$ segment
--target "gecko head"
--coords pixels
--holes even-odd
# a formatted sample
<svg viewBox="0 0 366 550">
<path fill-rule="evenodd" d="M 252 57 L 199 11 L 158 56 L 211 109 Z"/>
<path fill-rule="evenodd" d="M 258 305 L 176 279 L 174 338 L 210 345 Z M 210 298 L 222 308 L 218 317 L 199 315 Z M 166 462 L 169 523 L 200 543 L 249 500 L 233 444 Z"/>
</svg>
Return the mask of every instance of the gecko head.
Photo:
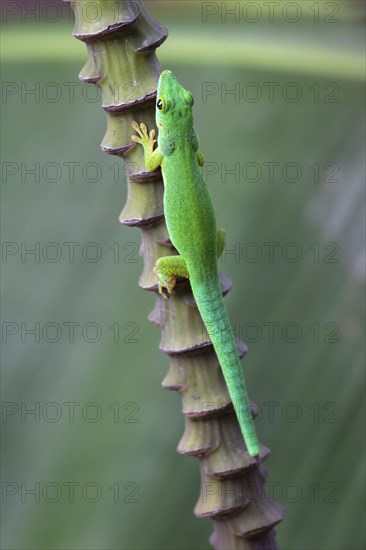
<svg viewBox="0 0 366 550">
<path fill-rule="evenodd" d="M 166 70 L 161 73 L 158 84 L 156 107 L 156 119 L 159 128 L 164 128 L 166 121 L 173 122 L 180 119 L 180 124 L 191 120 L 192 116 L 192 107 L 194 102 L 192 94 L 181 85 L 171 71 Z"/>
</svg>

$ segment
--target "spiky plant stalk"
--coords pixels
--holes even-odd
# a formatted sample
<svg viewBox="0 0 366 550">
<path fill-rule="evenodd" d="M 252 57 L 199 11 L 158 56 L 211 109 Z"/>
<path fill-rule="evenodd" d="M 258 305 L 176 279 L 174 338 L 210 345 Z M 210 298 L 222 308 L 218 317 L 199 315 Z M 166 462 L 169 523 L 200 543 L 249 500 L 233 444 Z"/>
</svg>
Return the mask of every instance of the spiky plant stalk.
<svg viewBox="0 0 366 550">
<path fill-rule="evenodd" d="M 273 527 L 282 520 L 282 511 L 278 505 L 270 501 L 264 488 L 265 471 L 247 452 L 214 350 L 194 302 L 188 283 L 180 281 L 174 294 L 165 302 L 158 294 L 155 308 L 149 319 L 162 329 L 161 350 L 171 357 L 170 369 L 163 382 L 164 388 L 181 393 L 185 420 L 185 431 L 178 447 L 179 454 L 198 456 L 201 469 L 201 493 L 195 508 L 196 517 L 214 519 L 214 529 L 210 542 L 217 550 L 277 549 Z M 150 173 L 144 169 L 143 148 L 135 146 L 131 140 L 131 120 L 144 121 L 151 129 L 154 125 L 156 90 L 160 69 L 155 50 L 167 37 L 166 29 L 148 16 L 140 1 L 111 0 L 64 0 L 71 3 L 77 19 L 73 35 L 87 44 L 88 60 L 80 74 L 81 81 L 94 83 L 101 88 L 103 105 L 107 115 L 107 131 L 101 146 L 106 153 L 116 155 L 124 159 L 128 180 L 128 199 L 120 217 L 121 223 L 130 226 L 140 226 L 142 233 L 142 251 L 144 267 L 139 283 L 143 289 L 157 292 L 157 281 L 152 271 L 158 257 L 176 253 L 169 241 L 163 215 L 163 186 L 160 172 Z M 231 282 L 222 275 L 221 279 L 223 295 L 231 289 Z M 270 451 L 262 446 L 260 463 Z M 245 344 L 238 343 L 240 355 L 245 355 Z"/>
</svg>

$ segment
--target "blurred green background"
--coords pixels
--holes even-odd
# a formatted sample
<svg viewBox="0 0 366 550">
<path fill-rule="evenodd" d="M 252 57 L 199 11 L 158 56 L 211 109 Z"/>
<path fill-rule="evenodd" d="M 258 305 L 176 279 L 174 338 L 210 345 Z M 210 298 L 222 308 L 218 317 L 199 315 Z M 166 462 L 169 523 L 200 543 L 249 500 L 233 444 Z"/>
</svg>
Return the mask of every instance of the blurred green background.
<svg viewBox="0 0 366 550">
<path fill-rule="evenodd" d="M 52 549 L 207 549 L 212 523 L 194 518 L 193 509 L 199 494 L 198 462 L 174 452 L 184 429 L 179 397 L 160 388 L 169 360 L 158 351 L 159 331 L 146 320 L 155 298 L 137 287 L 142 264 L 138 254 L 140 231 L 119 225 L 118 217 L 127 197 L 122 163 L 98 149 L 105 131 L 105 119 L 95 87 L 78 83 L 77 76 L 86 59 L 85 47 L 71 36 L 72 24 L 68 14 L 51 24 L 52 12 L 39 20 L 7 14 L 2 35 L 2 271 L 3 503 L 2 548 L 11 550 Z M 220 268 L 233 279 L 234 287 L 226 301 L 234 327 L 250 348 L 244 363 L 251 395 L 262 411 L 256 425 L 261 441 L 273 450 L 267 462 L 271 495 L 286 507 L 286 517 L 277 530 L 280 547 L 287 550 L 364 548 L 364 405 L 364 170 L 364 2 L 297 2 L 302 17 L 294 23 L 296 12 L 282 1 L 272 23 L 262 2 L 253 2 L 263 12 L 240 11 L 239 20 L 223 15 L 222 3 L 209 3 L 219 10 L 204 20 L 205 3 L 146 2 L 150 13 L 169 28 L 170 38 L 157 52 L 163 68 L 170 68 L 195 97 L 195 121 L 207 163 L 206 176 L 216 207 L 219 224 L 227 229 L 227 252 Z M 239 86 L 239 97 L 224 92 Z M 209 82 L 213 94 L 203 96 Z M 239 176 L 228 172 L 236 166 Z"/>
</svg>

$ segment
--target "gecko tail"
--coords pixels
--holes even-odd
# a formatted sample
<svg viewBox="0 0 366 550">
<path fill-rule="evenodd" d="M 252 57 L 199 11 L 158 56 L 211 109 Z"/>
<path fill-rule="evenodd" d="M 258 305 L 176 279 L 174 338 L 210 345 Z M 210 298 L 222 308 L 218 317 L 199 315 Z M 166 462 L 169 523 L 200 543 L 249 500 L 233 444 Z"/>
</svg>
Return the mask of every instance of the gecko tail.
<svg viewBox="0 0 366 550">
<path fill-rule="evenodd" d="M 241 430 L 249 455 L 253 457 L 260 455 L 260 445 L 256 434 L 243 373 L 232 328 L 228 317 L 219 282 L 211 284 L 199 285 L 197 289 L 191 280 L 193 292 L 197 306 L 211 340 L 219 361 Z"/>
</svg>

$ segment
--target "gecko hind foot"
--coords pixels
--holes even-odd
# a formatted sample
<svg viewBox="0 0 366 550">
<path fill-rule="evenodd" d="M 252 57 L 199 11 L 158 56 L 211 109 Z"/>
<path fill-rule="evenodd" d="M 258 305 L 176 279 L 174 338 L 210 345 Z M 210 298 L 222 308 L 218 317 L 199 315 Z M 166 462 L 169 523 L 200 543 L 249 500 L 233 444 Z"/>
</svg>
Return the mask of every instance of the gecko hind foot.
<svg viewBox="0 0 366 550">
<path fill-rule="evenodd" d="M 158 283 L 158 287 L 159 293 L 162 297 L 166 299 L 169 298 L 170 294 L 174 294 L 174 288 L 176 285 L 176 278 L 172 275 L 169 276 L 165 275 L 159 271 L 159 268 L 155 266 L 152 271 L 159 277 Z M 167 293 L 163 291 L 166 289 Z"/>
</svg>

